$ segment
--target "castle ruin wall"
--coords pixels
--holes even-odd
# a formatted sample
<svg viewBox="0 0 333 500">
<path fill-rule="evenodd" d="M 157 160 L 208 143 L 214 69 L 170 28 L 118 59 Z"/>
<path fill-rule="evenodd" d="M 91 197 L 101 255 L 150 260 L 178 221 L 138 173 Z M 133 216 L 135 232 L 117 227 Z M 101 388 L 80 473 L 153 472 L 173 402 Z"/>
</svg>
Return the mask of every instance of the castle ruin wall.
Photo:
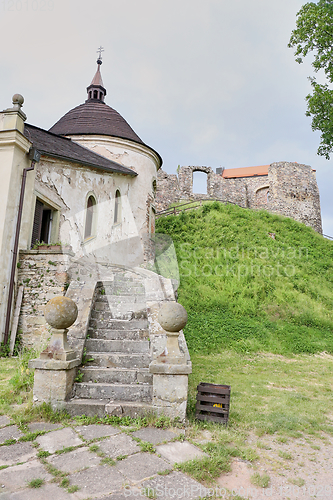
<svg viewBox="0 0 333 500">
<path fill-rule="evenodd" d="M 168 174 L 161 169 L 158 173 L 156 200 L 156 211 L 164 210 L 174 203 L 203 199 L 217 199 L 222 201 L 236 204 L 244 208 L 262 209 L 292 218 L 314 228 L 317 232 L 322 233 L 322 228 L 319 191 L 314 172 L 310 166 L 291 162 L 277 162 L 270 165 L 268 169 L 268 175 L 257 175 L 246 177 L 223 177 L 222 173 L 214 173 L 210 167 L 186 166 L 180 168 L 178 174 Z M 207 194 L 193 193 L 193 174 L 196 170 L 207 173 Z"/>
</svg>

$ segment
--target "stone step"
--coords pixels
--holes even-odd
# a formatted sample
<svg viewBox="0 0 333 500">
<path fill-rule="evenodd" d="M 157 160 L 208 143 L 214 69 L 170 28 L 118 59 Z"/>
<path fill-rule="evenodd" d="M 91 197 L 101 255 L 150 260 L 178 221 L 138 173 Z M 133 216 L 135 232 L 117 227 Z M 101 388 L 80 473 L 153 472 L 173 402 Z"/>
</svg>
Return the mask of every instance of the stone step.
<svg viewBox="0 0 333 500">
<path fill-rule="evenodd" d="M 123 339 L 125 340 L 113 340 L 91 339 L 87 339 L 85 345 L 87 354 L 94 356 L 94 353 L 120 352 L 125 353 L 148 353 L 150 349 L 150 342 L 143 340 L 140 341 Z"/>
<path fill-rule="evenodd" d="M 152 385 L 153 381 L 153 374 L 149 373 L 148 369 L 144 368 L 136 370 L 130 369 L 121 369 L 90 367 L 81 367 L 80 370 L 83 375 L 82 382 L 105 383 L 116 384 L 114 383 L 127 384 L 148 384 Z"/>
<path fill-rule="evenodd" d="M 90 353 L 89 358 L 93 358 L 93 361 L 87 361 L 85 364 L 86 367 L 94 366 L 108 368 L 148 368 L 152 357 L 148 354 L 134 354 L 112 353 Z"/>
<path fill-rule="evenodd" d="M 97 383 L 91 383 L 82 382 L 74 384 L 75 397 L 87 399 L 111 399 L 114 401 L 122 400 L 131 401 L 152 402 L 152 393 L 153 389 L 151 385 L 135 384 L 119 384 Z"/>
<path fill-rule="evenodd" d="M 149 329 L 123 330 L 118 330 L 104 329 L 100 328 L 98 329 L 88 328 L 88 335 L 91 339 L 114 340 L 145 340 L 149 339 Z"/>
<path fill-rule="evenodd" d="M 108 295 L 104 294 L 106 295 L 98 295 L 96 298 L 95 304 L 103 303 L 107 303 L 111 305 L 124 304 L 130 305 L 133 304 L 139 304 L 145 307 L 146 307 L 146 303 L 145 298 L 144 296 L 122 295 Z"/>
<path fill-rule="evenodd" d="M 84 415 L 90 417 L 96 416 L 101 418 L 106 416 L 105 407 L 109 400 L 103 399 L 95 399 L 97 400 L 89 399 L 74 399 L 74 398 L 64 403 L 64 408 L 69 415 L 74 416 Z"/>
<path fill-rule="evenodd" d="M 144 329 L 148 327 L 147 320 L 147 311 L 139 311 L 138 313 L 130 312 L 126 314 L 117 311 L 109 312 L 104 312 L 102 315 L 92 310 L 92 316 L 89 323 L 89 327 L 95 329 L 124 329 L 128 330 L 133 329 Z"/>
<path fill-rule="evenodd" d="M 125 303 L 121 304 L 116 301 L 96 301 L 93 306 L 93 307 L 92 311 L 100 313 L 101 312 L 111 312 L 115 309 L 119 309 L 120 305 L 126 312 L 131 311 L 146 310 L 146 303 L 144 302 L 141 303 L 137 302 Z"/>
<path fill-rule="evenodd" d="M 100 329 L 117 330 L 127 331 L 136 330 L 144 330 L 148 329 L 148 323 L 147 319 L 140 318 L 140 319 L 125 320 L 121 320 L 113 319 L 109 317 L 105 319 L 99 319 L 98 314 L 95 320 L 93 317 L 95 313 L 92 310 L 92 319 L 90 320 L 89 327 L 91 329 Z M 108 326 L 104 326 L 104 322 L 106 322 Z M 100 325 L 96 324 L 100 322 Z"/>
<path fill-rule="evenodd" d="M 105 295 L 133 295 L 131 296 L 140 295 L 145 295 L 145 290 L 144 286 L 140 285 L 130 284 L 116 283 L 112 285 L 107 285 L 101 288 L 100 290 L 104 290 L 103 291 Z M 103 293 L 100 293 L 100 295 L 103 295 Z"/>
<path fill-rule="evenodd" d="M 107 415 L 126 416 L 133 418 L 140 416 L 143 417 L 152 412 L 153 408 L 151 404 L 147 403 L 138 402 L 118 401 L 112 404 L 109 399 L 84 399 L 74 398 L 65 403 L 65 410 L 72 416 L 85 415 L 89 417 L 97 416 L 99 417 L 103 417 Z"/>
</svg>

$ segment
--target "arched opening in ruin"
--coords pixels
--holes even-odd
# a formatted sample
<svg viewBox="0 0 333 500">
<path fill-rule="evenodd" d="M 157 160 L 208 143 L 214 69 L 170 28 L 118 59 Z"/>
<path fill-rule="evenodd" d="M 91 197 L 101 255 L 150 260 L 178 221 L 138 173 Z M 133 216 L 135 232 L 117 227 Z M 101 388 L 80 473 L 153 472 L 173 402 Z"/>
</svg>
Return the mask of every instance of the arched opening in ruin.
<svg viewBox="0 0 333 500">
<path fill-rule="evenodd" d="M 263 207 L 265 207 L 269 201 L 269 186 L 264 186 L 256 190 L 255 197 L 255 203 L 258 208 Z"/>
<path fill-rule="evenodd" d="M 208 189 L 207 191 L 208 178 L 208 174 L 202 171 L 194 171 L 193 174 L 193 193 L 196 194 L 203 194 L 207 195 Z"/>
</svg>

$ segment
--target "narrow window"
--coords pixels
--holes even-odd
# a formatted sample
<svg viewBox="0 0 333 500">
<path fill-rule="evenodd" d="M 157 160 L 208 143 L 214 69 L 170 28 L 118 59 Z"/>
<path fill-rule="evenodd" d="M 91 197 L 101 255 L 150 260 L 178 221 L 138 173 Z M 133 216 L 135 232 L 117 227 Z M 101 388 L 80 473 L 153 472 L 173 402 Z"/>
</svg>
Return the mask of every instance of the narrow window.
<svg viewBox="0 0 333 500">
<path fill-rule="evenodd" d="M 118 189 L 116 192 L 115 198 L 115 202 L 114 219 L 114 223 L 119 223 L 121 220 L 121 202 L 120 198 L 121 198 L 120 192 Z"/>
<path fill-rule="evenodd" d="M 89 196 L 87 203 L 86 214 L 85 230 L 84 237 L 86 239 L 92 236 L 93 227 L 94 209 L 94 208 L 96 204 L 95 200 L 93 196 Z"/>
<path fill-rule="evenodd" d="M 38 199 L 36 199 L 35 212 L 34 216 L 32 237 L 31 244 L 32 248 L 37 242 L 50 243 L 51 239 L 51 234 L 53 215 L 54 211 L 48 206 Z"/>
<path fill-rule="evenodd" d="M 94 99 L 97 99 L 98 98 L 98 94 L 97 90 L 94 90 Z"/>
<path fill-rule="evenodd" d="M 92 91 L 89 91 L 89 98 L 92 98 Z"/>
<path fill-rule="evenodd" d="M 207 185 L 208 177 L 206 173 L 201 171 L 194 171 L 193 174 L 193 193 L 196 194 L 208 194 L 207 189 Z"/>
</svg>

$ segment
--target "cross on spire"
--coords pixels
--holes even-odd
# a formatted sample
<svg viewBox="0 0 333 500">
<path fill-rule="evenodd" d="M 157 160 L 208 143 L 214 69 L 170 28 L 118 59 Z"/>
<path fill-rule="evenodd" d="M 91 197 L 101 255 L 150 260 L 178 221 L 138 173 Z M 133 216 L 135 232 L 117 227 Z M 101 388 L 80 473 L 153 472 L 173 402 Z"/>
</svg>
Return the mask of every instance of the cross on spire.
<svg viewBox="0 0 333 500">
<path fill-rule="evenodd" d="M 101 46 L 100 46 L 97 51 L 98 54 L 99 52 L 99 55 L 98 60 L 100 60 L 101 62 L 102 58 L 102 53 L 104 50 L 105 49 Z"/>
</svg>

